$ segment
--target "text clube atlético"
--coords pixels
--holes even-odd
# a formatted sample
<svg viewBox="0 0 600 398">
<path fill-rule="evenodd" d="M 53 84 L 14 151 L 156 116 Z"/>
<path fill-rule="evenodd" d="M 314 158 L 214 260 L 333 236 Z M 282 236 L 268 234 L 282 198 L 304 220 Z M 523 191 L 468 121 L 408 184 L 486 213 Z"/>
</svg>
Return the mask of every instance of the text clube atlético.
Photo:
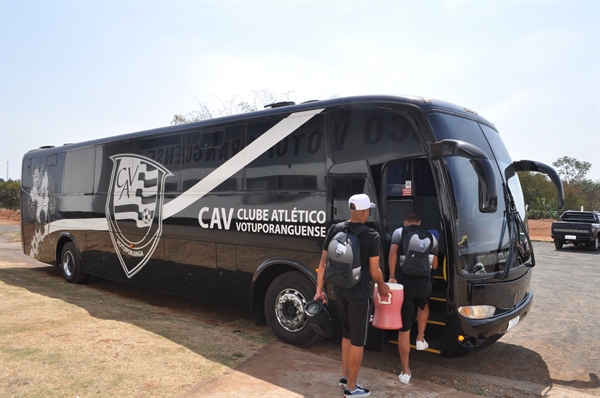
<svg viewBox="0 0 600 398">
<path fill-rule="evenodd" d="M 237 219 L 234 225 L 236 231 L 243 232 L 288 235 L 318 237 L 326 237 L 326 213 L 322 211 L 297 209 L 261 209 L 245 208 L 233 209 L 204 207 L 199 211 L 198 220 L 200 227 L 207 229 L 218 229 L 231 230 L 234 213 Z"/>
</svg>

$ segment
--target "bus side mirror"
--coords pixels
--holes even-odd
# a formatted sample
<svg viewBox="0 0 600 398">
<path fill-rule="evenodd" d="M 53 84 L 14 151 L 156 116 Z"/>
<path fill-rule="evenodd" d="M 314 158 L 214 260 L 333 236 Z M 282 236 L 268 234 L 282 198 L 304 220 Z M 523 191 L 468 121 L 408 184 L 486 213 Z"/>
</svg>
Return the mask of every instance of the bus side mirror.
<svg viewBox="0 0 600 398">
<path fill-rule="evenodd" d="M 479 148 L 469 143 L 463 141 L 446 139 L 441 141 L 435 142 L 430 144 L 430 150 L 431 158 L 435 160 L 451 156 L 460 156 L 469 159 L 472 166 L 478 177 L 479 205 L 479 211 L 483 213 L 494 213 L 497 209 L 497 188 L 493 165 L 487 155 Z"/>
<path fill-rule="evenodd" d="M 559 176 L 555 170 L 551 167 L 543 163 L 535 161 L 527 160 L 520 160 L 512 163 L 512 165 L 508 166 L 505 172 L 508 178 L 508 173 L 515 171 L 529 171 L 540 172 L 549 176 L 555 187 L 557 191 L 557 202 L 558 209 L 562 209 L 564 206 L 564 191 L 562 183 Z"/>
</svg>

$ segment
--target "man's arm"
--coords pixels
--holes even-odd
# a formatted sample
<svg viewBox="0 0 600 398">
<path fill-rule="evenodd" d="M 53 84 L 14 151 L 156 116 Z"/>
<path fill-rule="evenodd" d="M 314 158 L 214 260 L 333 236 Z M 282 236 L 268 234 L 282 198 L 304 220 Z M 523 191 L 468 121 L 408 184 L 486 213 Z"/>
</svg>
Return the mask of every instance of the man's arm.
<svg viewBox="0 0 600 398">
<path fill-rule="evenodd" d="M 393 283 L 396 283 L 397 281 L 395 277 L 396 273 L 396 268 L 398 257 L 398 252 L 399 246 L 396 244 L 392 244 L 390 249 L 388 261 L 389 261 L 389 265 L 390 275 L 389 280 L 391 283 L 393 278 Z"/>
<path fill-rule="evenodd" d="M 438 256 L 436 256 L 438 255 L 434 256 L 432 263 L 432 269 L 435 270 L 438 268 Z"/>
<path fill-rule="evenodd" d="M 327 251 L 323 249 L 322 254 L 318 268 L 317 281 L 316 293 L 314 297 L 315 300 L 319 300 L 326 304 L 327 302 L 327 298 L 324 289 L 325 282 L 324 281 L 325 268 L 326 268 Z"/>
<path fill-rule="evenodd" d="M 434 245 L 433 251 L 434 257 L 432 261 L 432 269 L 435 270 L 438 268 L 438 257 L 439 243 L 437 239 L 433 235 Z"/>
<path fill-rule="evenodd" d="M 369 257 L 369 265 L 371 278 L 378 286 L 378 290 L 380 294 L 387 296 L 389 293 L 389 289 L 388 285 L 384 282 L 383 275 L 379 266 L 379 256 L 374 257 Z"/>
</svg>

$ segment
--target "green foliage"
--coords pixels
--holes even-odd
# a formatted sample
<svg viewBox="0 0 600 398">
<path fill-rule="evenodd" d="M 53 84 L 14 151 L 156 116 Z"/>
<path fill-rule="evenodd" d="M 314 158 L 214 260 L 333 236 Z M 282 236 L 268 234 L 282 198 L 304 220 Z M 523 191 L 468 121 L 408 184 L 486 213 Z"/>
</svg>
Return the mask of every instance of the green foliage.
<svg viewBox="0 0 600 398">
<path fill-rule="evenodd" d="M 15 210 L 20 209 L 20 181 L 11 181 L 13 180 L 5 181 L 0 179 L 0 208 Z"/>
<path fill-rule="evenodd" d="M 555 218 L 559 212 L 557 204 L 557 195 L 555 187 L 549 179 L 543 174 L 528 172 L 518 172 L 519 178 L 522 188 L 525 202 L 528 206 L 528 217 L 532 219 Z"/>
<path fill-rule="evenodd" d="M 528 217 L 532 219 L 536 219 L 557 218 L 558 214 L 557 207 L 555 206 L 551 206 L 546 202 L 546 198 L 536 198 L 535 204 L 528 209 Z"/>
<path fill-rule="evenodd" d="M 582 206 L 586 209 L 587 207 L 585 202 L 585 198 L 584 198 L 580 189 L 577 185 L 573 184 L 564 184 L 565 201 L 564 210 L 580 210 Z"/>
<path fill-rule="evenodd" d="M 580 210 L 582 206 L 586 210 L 600 210 L 600 181 L 595 181 L 584 178 L 592 165 L 588 162 L 581 162 L 576 159 L 565 156 L 552 163 L 563 179 L 564 199 L 564 209 L 558 209 L 556 205 L 557 201 L 557 195 L 554 186 L 548 178 L 542 174 L 527 172 L 518 172 L 523 191 L 525 202 L 528 206 L 528 217 L 532 219 L 547 218 L 555 218 L 566 210 Z"/>
<path fill-rule="evenodd" d="M 585 176 L 591 167 L 591 163 L 586 161 L 581 162 L 574 158 L 566 156 L 558 159 L 551 164 L 557 169 L 558 174 L 561 176 L 562 180 L 569 184 L 580 182 L 584 180 Z"/>
</svg>

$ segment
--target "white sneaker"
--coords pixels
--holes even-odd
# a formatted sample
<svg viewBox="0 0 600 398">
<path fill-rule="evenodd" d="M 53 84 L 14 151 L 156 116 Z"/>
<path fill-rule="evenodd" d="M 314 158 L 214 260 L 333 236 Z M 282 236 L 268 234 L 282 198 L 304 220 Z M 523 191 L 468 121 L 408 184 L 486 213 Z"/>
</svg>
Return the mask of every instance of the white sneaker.
<svg viewBox="0 0 600 398">
<path fill-rule="evenodd" d="M 428 348 L 429 347 L 428 343 L 424 340 L 423 342 L 417 340 L 416 343 L 416 349 L 419 350 L 424 350 Z"/>
<path fill-rule="evenodd" d="M 400 376 L 399 374 L 399 379 L 401 383 L 406 384 L 408 384 L 410 380 L 411 376 L 411 374 L 404 374 L 401 372 Z"/>
</svg>

